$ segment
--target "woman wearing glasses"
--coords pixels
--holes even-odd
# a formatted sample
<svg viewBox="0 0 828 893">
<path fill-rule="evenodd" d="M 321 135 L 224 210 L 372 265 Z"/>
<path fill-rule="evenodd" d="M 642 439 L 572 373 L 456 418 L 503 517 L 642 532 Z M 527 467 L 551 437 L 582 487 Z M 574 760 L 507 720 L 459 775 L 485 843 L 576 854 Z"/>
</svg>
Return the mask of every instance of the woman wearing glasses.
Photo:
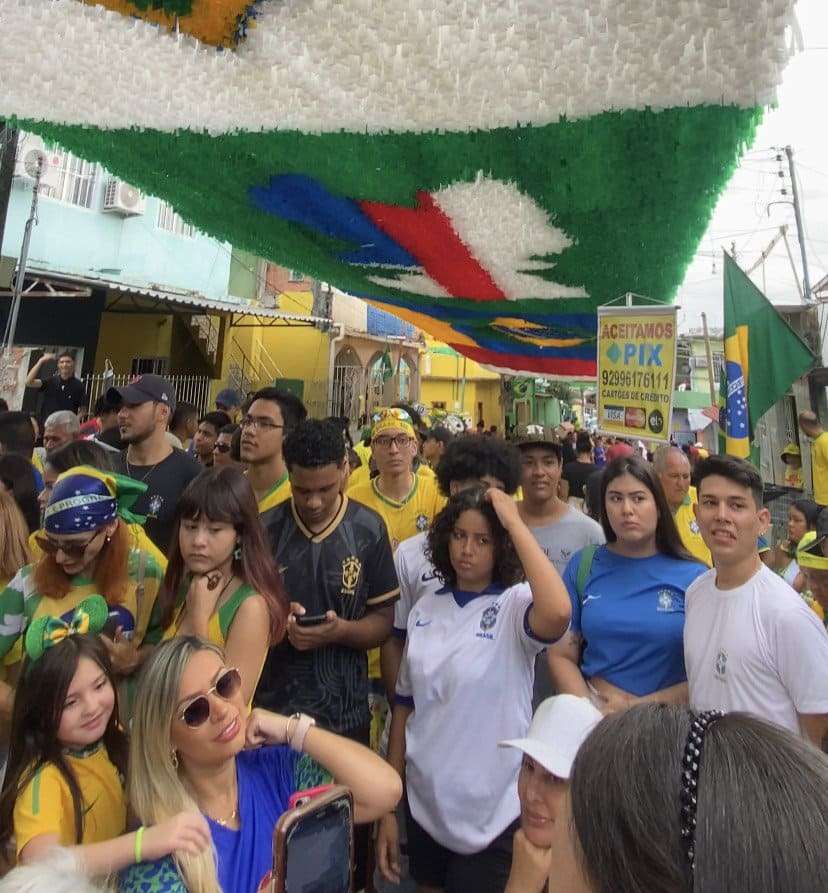
<svg viewBox="0 0 828 893">
<path fill-rule="evenodd" d="M 270 645 L 278 643 L 283 635 L 288 612 L 288 603 L 279 574 L 266 543 L 253 490 L 241 470 L 233 467 L 206 470 L 190 483 L 178 503 L 170 560 L 158 602 L 158 613 L 165 640 L 180 635 L 195 635 L 223 648 L 229 662 L 240 670 L 244 702 L 251 702 Z"/>
<path fill-rule="evenodd" d="M 32 620 L 45 615 L 68 619 L 79 603 L 93 594 L 103 594 L 109 607 L 109 618 L 103 637 L 116 674 L 120 677 L 130 677 L 146 658 L 145 639 L 162 577 L 158 564 L 148 552 L 135 548 L 127 525 L 140 519 L 129 511 L 146 486 L 116 474 L 109 474 L 81 465 L 57 477 L 44 514 L 44 530 L 36 542 L 43 554 L 37 561 L 22 568 L 0 594 L 0 658 L 5 658 L 17 644 Z"/>
<path fill-rule="evenodd" d="M 121 876 L 121 893 L 138 893 L 149 889 L 163 893 L 253 893 L 272 866 L 272 830 L 294 792 L 320 783 L 320 768 L 353 791 L 356 823 L 368 823 L 394 808 L 402 792 L 399 776 L 377 756 L 361 745 L 316 727 L 310 718 L 302 714 L 286 717 L 256 709 L 248 716 L 238 671 L 227 664 L 219 647 L 187 635 L 164 643 L 147 663 L 141 677 L 132 728 L 128 788 L 132 809 L 142 824 L 152 826 L 161 817 L 196 808 L 207 818 L 214 847 L 196 856 L 179 853 L 177 857 L 131 867 Z"/>
</svg>

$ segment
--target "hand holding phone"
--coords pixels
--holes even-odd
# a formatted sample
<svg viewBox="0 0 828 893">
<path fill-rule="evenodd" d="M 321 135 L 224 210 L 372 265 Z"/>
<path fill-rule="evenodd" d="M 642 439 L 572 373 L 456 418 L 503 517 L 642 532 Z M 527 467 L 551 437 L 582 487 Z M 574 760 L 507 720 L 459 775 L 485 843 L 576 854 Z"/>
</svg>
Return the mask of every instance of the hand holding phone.
<svg viewBox="0 0 828 893">
<path fill-rule="evenodd" d="M 302 615 L 296 615 L 296 621 L 299 626 L 306 627 L 310 627 L 320 625 L 328 621 L 329 619 L 326 613 L 311 615 L 304 614 Z"/>
</svg>

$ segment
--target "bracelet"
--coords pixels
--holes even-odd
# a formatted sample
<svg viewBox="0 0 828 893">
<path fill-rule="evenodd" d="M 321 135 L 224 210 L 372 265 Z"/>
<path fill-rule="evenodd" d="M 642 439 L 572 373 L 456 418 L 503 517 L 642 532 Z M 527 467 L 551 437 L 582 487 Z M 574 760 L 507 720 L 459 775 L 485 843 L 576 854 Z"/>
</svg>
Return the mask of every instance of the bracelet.
<svg viewBox="0 0 828 893">
<path fill-rule="evenodd" d="M 142 840 L 145 829 L 145 826 L 140 826 L 137 830 L 135 835 L 134 850 L 135 863 L 137 864 L 142 861 Z"/>
<path fill-rule="evenodd" d="M 316 721 L 306 714 L 298 713 L 291 717 L 296 719 L 296 726 L 289 738 L 290 748 L 297 752 L 302 752 L 305 739 L 310 728 L 316 725 Z"/>
<path fill-rule="evenodd" d="M 280 743 L 285 745 L 289 745 L 299 719 L 300 713 L 294 713 L 289 716 L 285 728 L 285 734 L 284 741 Z M 294 723 L 293 729 L 291 729 L 291 723 Z"/>
</svg>

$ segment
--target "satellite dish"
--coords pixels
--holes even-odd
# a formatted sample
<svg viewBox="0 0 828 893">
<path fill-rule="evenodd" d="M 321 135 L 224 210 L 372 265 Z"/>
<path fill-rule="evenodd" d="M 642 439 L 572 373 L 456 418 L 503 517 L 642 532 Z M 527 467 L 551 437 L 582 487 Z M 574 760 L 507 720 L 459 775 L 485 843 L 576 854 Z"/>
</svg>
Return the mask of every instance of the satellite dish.
<svg viewBox="0 0 828 893">
<path fill-rule="evenodd" d="M 29 149 L 24 156 L 24 168 L 27 175 L 33 179 L 37 178 L 39 174 L 45 173 L 47 161 L 45 153 L 37 149 Z"/>
</svg>

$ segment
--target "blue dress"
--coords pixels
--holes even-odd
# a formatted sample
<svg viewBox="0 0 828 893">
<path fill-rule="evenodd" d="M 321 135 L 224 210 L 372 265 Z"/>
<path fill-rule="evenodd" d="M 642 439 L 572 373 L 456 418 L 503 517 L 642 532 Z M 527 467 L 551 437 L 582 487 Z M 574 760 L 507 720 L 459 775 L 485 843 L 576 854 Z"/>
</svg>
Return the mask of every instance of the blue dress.
<svg viewBox="0 0 828 893">
<path fill-rule="evenodd" d="M 295 792 L 329 782 L 331 777 L 306 755 L 296 753 L 284 745 L 241 752 L 236 759 L 240 824 L 239 830 L 224 827 L 207 817 L 218 859 L 218 875 L 222 893 L 256 893 L 259 883 L 272 867 L 272 837 L 276 822 L 288 806 L 289 797 Z M 131 866 L 121 873 L 119 889 L 124 893 L 188 893 L 171 856 L 160 860 Z"/>
</svg>

